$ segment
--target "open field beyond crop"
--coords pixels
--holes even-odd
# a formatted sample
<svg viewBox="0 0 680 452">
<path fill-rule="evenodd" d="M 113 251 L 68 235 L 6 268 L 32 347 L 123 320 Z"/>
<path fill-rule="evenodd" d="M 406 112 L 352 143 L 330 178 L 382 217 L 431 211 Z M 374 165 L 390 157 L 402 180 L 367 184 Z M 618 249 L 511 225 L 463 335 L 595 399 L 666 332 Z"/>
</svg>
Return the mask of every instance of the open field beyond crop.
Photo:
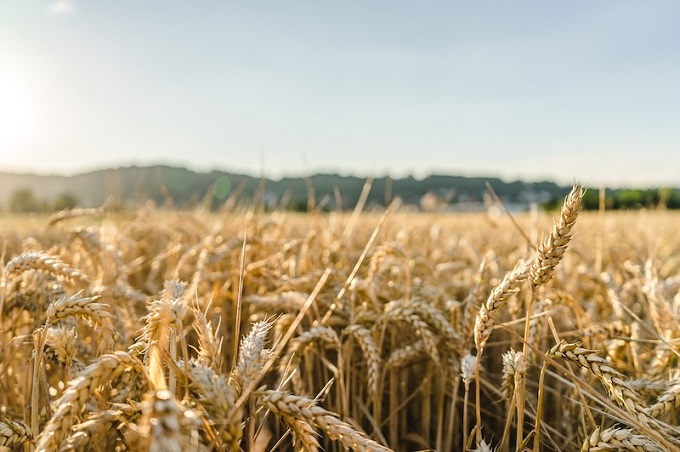
<svg viewBox="0 0 680 452">
<path fill-rule="evenodd" d="M 434 215 L 403 213 L 395 207 L 382 214 L 331 214 L 166 212 L 146 209 L 135 212 L 72 211 L 51 217 L 1 217 L 0 443 L 13 450 L 201 450 L 358 450 L 362 451 L 561 450 L 680 450 L 678 344 L 680 317 L 680 213 L 660 211 L 579 213 L 580 189 L 574 188 L 561 212 L 517 216 L 477 214 Z"/>
</svg>

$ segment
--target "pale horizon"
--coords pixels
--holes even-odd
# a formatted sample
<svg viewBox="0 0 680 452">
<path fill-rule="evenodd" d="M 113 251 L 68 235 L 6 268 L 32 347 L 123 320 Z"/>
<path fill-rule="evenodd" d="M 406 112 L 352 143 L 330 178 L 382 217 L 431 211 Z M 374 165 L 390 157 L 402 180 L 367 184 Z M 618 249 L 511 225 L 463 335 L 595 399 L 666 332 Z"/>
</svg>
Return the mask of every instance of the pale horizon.
<svg viewBox="0 0 680 452">
<path fill-rule="evenodd" d="M 303 1 L 292 6 L 274 2 L 247 4 L 211 0 L 194 4 L 172 0 L 162 3 L 64 1 L 30 2 L 0 1 L 0 171 L 65 175 L 121 166 L 165 164 L 200 171 L 220 170 L 274 178 L 328 172 L 361 177 L 441 174 L 532 181 L 548 180 L 563 184 L 579 181 L 594 186 L 680 186 L 680 51 L 674 43 L 680 42 L 680 4 L 669 1 L 618 1 L 554 3 L 493 1 L 482 3 L 432 1 L 425 6 L 404 1 L 365 4 L 360 2 L 326 3 Z"/>
</svg>

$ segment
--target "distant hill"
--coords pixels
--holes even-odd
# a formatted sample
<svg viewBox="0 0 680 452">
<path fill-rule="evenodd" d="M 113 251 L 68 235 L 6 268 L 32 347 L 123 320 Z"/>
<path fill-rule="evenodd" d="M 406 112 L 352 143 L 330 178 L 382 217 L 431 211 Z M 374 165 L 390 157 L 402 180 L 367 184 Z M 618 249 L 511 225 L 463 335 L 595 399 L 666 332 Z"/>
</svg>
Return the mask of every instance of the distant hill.
<svg viewBox="0 0 680 452">
<path fill-rule="evenodd" d="M 249 203 L 256 199 L 270 207 L 280 207 L 295 210 L 306 210 L 311 197 L 314 205 L 327 209 L 352 208 L 357 203 L 366 180 L 358 177 L 333 174 L 316 174 L 309 177 L 289 177 L 273 180 L 220 171 L 196 172 L 185 168 L 157 165 L 145 167 L 134 166 L 100 170 L 69 176 L 49 176 L 0 172 L 0 207 L 6 210 L 11 197 L 19 189 L 29 189 L 37 199 L 47 204 L 52 203 L 59 195 L 69 194 L 74 196 L 82 207 L 100 206 L 108 198 L 121 205 L 138 205 L 151 200 L 162 206 L 186 208 L 206 201 L 213 208 L 217 208 L 228 200 L 233 203 Z M 505 203 L 516 208 L 523 208 L 533 201 L 548 205 L 559 203 L 570 188 L 547 181 L 532 183 L 518 181 L 506 182 L 494 177 L 468 177 L 445 175 L 433 175 L 420 179 L 409 177 L 392 179 L 387 177 L 374 178 L 367 201 L 368 205 L 382 206 L 392 198 L 401 197 L 405 203 L 429 210 L 450 205 L 462 209 L 478 208 L 489 193 L 485 184 L 489 183 Z M 655 197 L 644 197 L 646 192 L 638 190 L 632 199 L 654 202 Z M 667 199 L 680 202 L 680 192 L 671 191 Z M 591 190 L 589 203 L 597 202 L 597 194 Z"/>
<path fill-rule="evenodd" d="M 6 205 L 13 193 L 22 188 L 30 189 L 37 198 L 50 202 L 63 193 L 74 194 L 83 208 L 101 205 L 109 197 L 121 203 L 141 203 L 150 199 L 161 205 L 171 203 L 177 207 L 188 207 L 196 204 L 212 193 L 212 202 L 215 207 L 230 197 L 237 194 L 237 201 L 250 202 L 254 199 L 265 200 L 270 206 L 284 201 L 285 207 L 305 210 L 309 196 L 309 188 L 313 189 L 315 204 L 322 203 L 330 209 L 341 203 L 343 208 L 352 208 L 358 200 L 366 180 L 362 178 L 332 174 L 316 174 L 309 177 L 287 177 L 275 180 L 269 179 L 261 180 L 252 176 L 218 171 L 197 172 L 184 168 L 159 165 L 146 167 L 135 166 L 101 170 L 69 176 L 49 176 L 0 172 L 0 204 Z M 426 194 L 435 200 L 449 198 L 466 202 L 481 202 L 486 191 L 485 183 L 490 183 L 496 192 L 507 201 L 513 203 L 526 201 L 532 197 L 564 196 L 569 189 L 550 182 L 528 184 L 517 181 L 508 183 L 496 178 L 465 177 L 442 175 L 432 175 L 421 180 L 410 177 L 393 179 L 382 177 L 374 179 L 367 203 L 381 205 L 390 198 L 400 197 L 407 203 L 418 205 Z"/>
</svg>

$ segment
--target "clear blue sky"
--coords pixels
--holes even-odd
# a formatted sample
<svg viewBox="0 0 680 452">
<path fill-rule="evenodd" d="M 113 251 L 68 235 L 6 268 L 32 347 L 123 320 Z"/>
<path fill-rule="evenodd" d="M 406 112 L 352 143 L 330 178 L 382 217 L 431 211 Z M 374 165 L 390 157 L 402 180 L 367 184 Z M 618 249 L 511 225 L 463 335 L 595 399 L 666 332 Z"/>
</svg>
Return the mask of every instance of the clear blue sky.
<svg viewBox="0 0 680 452">
<path fill-rule="evenodd" d="M 680 1 L 521 1 L 330 1 L 326 0 L 264 1 L 0 0 L 0 169 L 65 174 L 114 165 L 165 163 L 186 165 L 199 170 L 217 168 L 273 176 L 325 170 L 362 175 L 447 173 L 616 184 L 680 184 Z"/>
</svg>

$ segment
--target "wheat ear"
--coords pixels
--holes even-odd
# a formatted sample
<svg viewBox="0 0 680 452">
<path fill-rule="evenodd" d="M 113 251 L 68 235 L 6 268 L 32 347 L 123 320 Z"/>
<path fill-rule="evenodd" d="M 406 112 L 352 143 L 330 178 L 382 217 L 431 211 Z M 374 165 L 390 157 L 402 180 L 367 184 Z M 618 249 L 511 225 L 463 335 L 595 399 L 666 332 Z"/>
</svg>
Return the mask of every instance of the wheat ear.
<svg viewBox="0 0 680 452">
<path fill-rule="evenodd" d="M 296 416 L 293 410 L 277 409 L 276 411 L 272 410 L 273 413 L 283 421 L 293 434 L 293 445 L 296 450 L 303 450 L 307 452 L 317 452 L 321 448 L 317 439 L 318 433 L 310 422 L 302 416 Z M 270 404 L 265 406 L 271 410 Z"/>
<path fill-rule="evenodd" d="M 369 329 L 356 324 L 345 328 L 344 333 L 349 334 L 357 340 L 367 363 L 368 375 L 368 391 L 370 398 L 378 394 L 379 385 L 382 362 L 380 355 L 380 350 L 373 337 Z"/>
<path fill-rule="evenodd" d="M 53 226 L 62 221 L 78 217 L 87 216 L 93 216 L 101 214 L 106 210 L 103 206 L 98 208 L 75 208 L 62 210 L 56 213 L 51 215 L 48 220 L 48 225 L 49 227 Z"/>
<path fill-rule="evenodd" d="M 410 324 L 412 332 L 423 341 L 425 349 L 433 362 L 439 364 L 441 360 L 437 344 L 437 337 L 431 329 L 430 326 L 416 309 L 410 306 L 403 300 L 392 302 L 385 307 L 385 311 L 372 327 L 376 328 L 384 323 L 397 321 L 401 321 Z"/>
<path fill-rule="evenodd" d="M 153 300 L 147 308 L 149 313 L 143 318 L 145 325 L 141 335 L 137 340 L 138 345 L 142 344 L 147 347 L 148 362 L 150 381 L 153 387 L 158 390 L 168 389 L 161 357 L 163 351 L 168 351 L 171 358 L 176 359 L 175 341 L 177 334 L 181 329 L 182 321 L 187 311 L 187 306 L 182 296 L 186 288 L 186 284 L 177 280 L 169 280 L 164 282 L 164 289 L 160 300 Z M 170 371 L 170 389 L 173 390 L 174 374 Z"/>
<path fill-rule="evenodd" d="M 68 433 L 75 419 L 85 407 L 86 403 L 99 386 L 104 385 L 128 370 L 134 368 L 142 372 L 141 363 L 124 352 L 117 352 L 113 354 L 102 355 L 92 364 L 88 366 L 69 382 L 69 387 L 56 402 L 57 410 L 45 426 L 37 439 L 36 449 L 40 451 L 57 451 L 59 445 Z"/>
<path fill-rule="evenodd" d="M 59 450 L 60 452 L 73 451 L 83 451 L 95 449 L 95 441 L 100 451 L 105 446 L 111 446 L 110 442 L 102 444 L 104 438 L 110 439 L 114 431 L 119 430 L 122 425 L 128 424 L 132 417 L 138 417 L 140 405 L 136 403 L 134 407 L 128 404 L 113 404 L 117 409 L 113 409 L 97 412 L 88 416 L 88 420 L 72 426 L 72 435 L 64 440 Z"/>
<path fill-rule="evenodd" d="M 530 279 L 533 287 L 537 287 L 546 283 L 551 280 L 554 275 L 554 269 L 560 262 L 565 252 L 572 237 L 571 232 L 581 210 L 583 197 L 585 193 L 584 187 L 577 183 L 565 198 L 558 221 L 554 225 L 549 235 L 538 248 L 536 257 L 533 261 L 530 270 Z"/>
<path fill-rule="evenodd" d="M 49 304 L 46 314 L 48 323 L 71 317 L 80 317 L 92 322 L 96 326 L 101 327 L 103 341 L 100 345 L 100 351 L 111 351 L 114 347 L 114 340 L 115 332 L 111 319 L 110 306 L 96 301 L 98 297 L 84 297 L 81 292 L 71 296 L 64 296 Z"/>
<path fill-rule="evenodd" d="M 311 425 L 315 425 L 321 429 L 332 439 L 338 441 L 346 447 L 355 450 L 370 452 L 383 452 L 392 450 L 381 445 L 355 429 L 347 423 L 339 419 L 337 415 L 320 407 L 310 398 L 295 395 L 280 391 L 268 390 L 262 390 L 257 393 L 259 404 L 278 416 L 299 418 Z"/>
<path fill-rule="evenodd" d="M 586 452 L 612 451 L 651 452 L 668 451 L 668 449 L 651 440 L 646 435 L 635 434 L 633 429 L 621 429 L 612 427 L 603 431 L 598 426 L 586 440 L 582 446 L 581 451 Z"/>
<path fill-rule="evenodd" d="M 593 374 L 603 385 L 613 400 L 634 417 L 644 426 L 648 426 L 653 419 L 650 418 L 644 405 L 637 393 L 630 388 L 625 382 L 625 376 L 611 366 L 605 359 L 595 354 L 596 351 L 583 348 L 580 342 L 572 343 L 567 343 L 563 341 L 551 348 L 548 354 L 551 357 L 559 357 L 576 363 Z"/>
<path fill-rule="evenodd" d="M 230 377 L 230 381 L 236 389 L 237 393 L 241 394 L 243 390 L 254 376 L 258 374 L 264 364 L 270 358 L 272 351 L 265 347 L 268 334 L 272 326 L 272 322 L 268 320 L 263 320 L 254 323 L 249 333 L 241 340 L 238 352 L 238 362 Z"/>
<path fill-rule="evenodd" d="M 59 327 L 57 328 L 47 328 L 45 338 L 45 357 L 51 361 L 58 363 L 66 368 L 69 372 L 72 365 L 80 370 L 83 364 L 75 358 L 78 351 L 77 335 L 74 329 Z"/>
<path fill-rule="evenodd" d="M 142 405 L 143 415 L 140 423 L 142 427 L 142 433 L 146 438 L 149 452 L 181 452 L 190 446 L 187 435 L 182 434 L 183 423 L 192 417 L 185 415 L 186 410 L 182 407 L 169 390 L 161 390 L 147 394 Z"/>
<path fill-rule="evenodd" d="M 492 291 L 486 301 L 481 307 L 476 317 L 474 331 L 474 338 L 477 350 L 478 358 L 482 352 L 495 324 L 495 318 L 500 314 L 501 310 L 512 296 L 519 292 L 522 282 L 527 278 L 529 266 L 526 262 L 520 261 L 515 266 Z"/>
<path fill-rule="evenodd" d="M 219 338 L 211 322 L 208 321 L 203 313 L 199 309 L 194 309 L 194 328 L 197 334 L 198 344 L 198 361 L 202 364 L 217 370 L 221 369 L 223 356 L 221 352 L 223 343 L 222 338 Z M 219 330 L 219 322 L 217 327 Z"/>
<path fill-rule="evenodd" d="M 231 450 L 239 450 L 241 440 L 243 436 L 243 428 L 241 422 L 244 410 L 240 409 L 234 421 L 227 424 L 228 414 L 235 404 L 236 390 L 225 376 L 217 373 L 210 367 L 191 361 L 189 365 L 189 375 L 190 387 L 192 394 L 208 415 L 217 425 L 221 441 Z M 183 365 L 177 366 L 182 370 Z"/>
<path fill-rule="evenodd" d="M 76 269 L 64 263 L 59 257 L 50 255 L 42 252 L 29 251 L 15 257 L 8 262 L 6 266 L 6 271 L 8 275 L 19 275 L 24 272 L 31 270 L 41 270 L 57 276 L 61 276 L 77 283 L 84 287 L 89 287 L 90 282 L 88 276 Z"/>
<path fill-rule="evenodd" d="M 14 421 L 7 419 L 3 419 L 0 423 L 0 447 L 12 448 L 21 444 L 27 441 L 31 441 L 33 437 L 31 430 L 26 424 L 21 421 Z"/>
<path fill-rule="evenodd" d="M 519 374 L 520 377 L 526 373 L 526 362 L 522 352 L 518 352 L 512 349 L 502 354 L 503 372 L 501 387 L 501 391 L 505 400 L 509 404 L 515 392 L 516 387 L 515 383 Z"/>
<path fill-rule="evenodd" d="M 294 338 L 289 342 L 288 351 L 281 361 L 281 372 L 283 373 L 286 367 L 295 365 L 294 356 L 299 360 L 301 352 L 305 349 L 305 347 L 315 341 L 323 342 L 336 348 L 340 348 L 340 341 L 337 334 L 332 328 L 324 326 L 317 326 L 311 328 Z"/>
<path fill-rule="evenodd" d="M 680 405 L 680 382 L 676 380 L 661 396 L 659 396 L 656 403 L 652 405 L 647 409 L 647 413 L 652 417 L 657 418 L 672 411 Z"/>
<path fill-rule="evenodd" d="M 385 362 L 385 369 L 397 368 L 405 366 L 413 362 L 424 358 L 425 345 L 421 339 L 413 343 L 397 349 L 391 352 L 388 358 Z"/>
</svg>

